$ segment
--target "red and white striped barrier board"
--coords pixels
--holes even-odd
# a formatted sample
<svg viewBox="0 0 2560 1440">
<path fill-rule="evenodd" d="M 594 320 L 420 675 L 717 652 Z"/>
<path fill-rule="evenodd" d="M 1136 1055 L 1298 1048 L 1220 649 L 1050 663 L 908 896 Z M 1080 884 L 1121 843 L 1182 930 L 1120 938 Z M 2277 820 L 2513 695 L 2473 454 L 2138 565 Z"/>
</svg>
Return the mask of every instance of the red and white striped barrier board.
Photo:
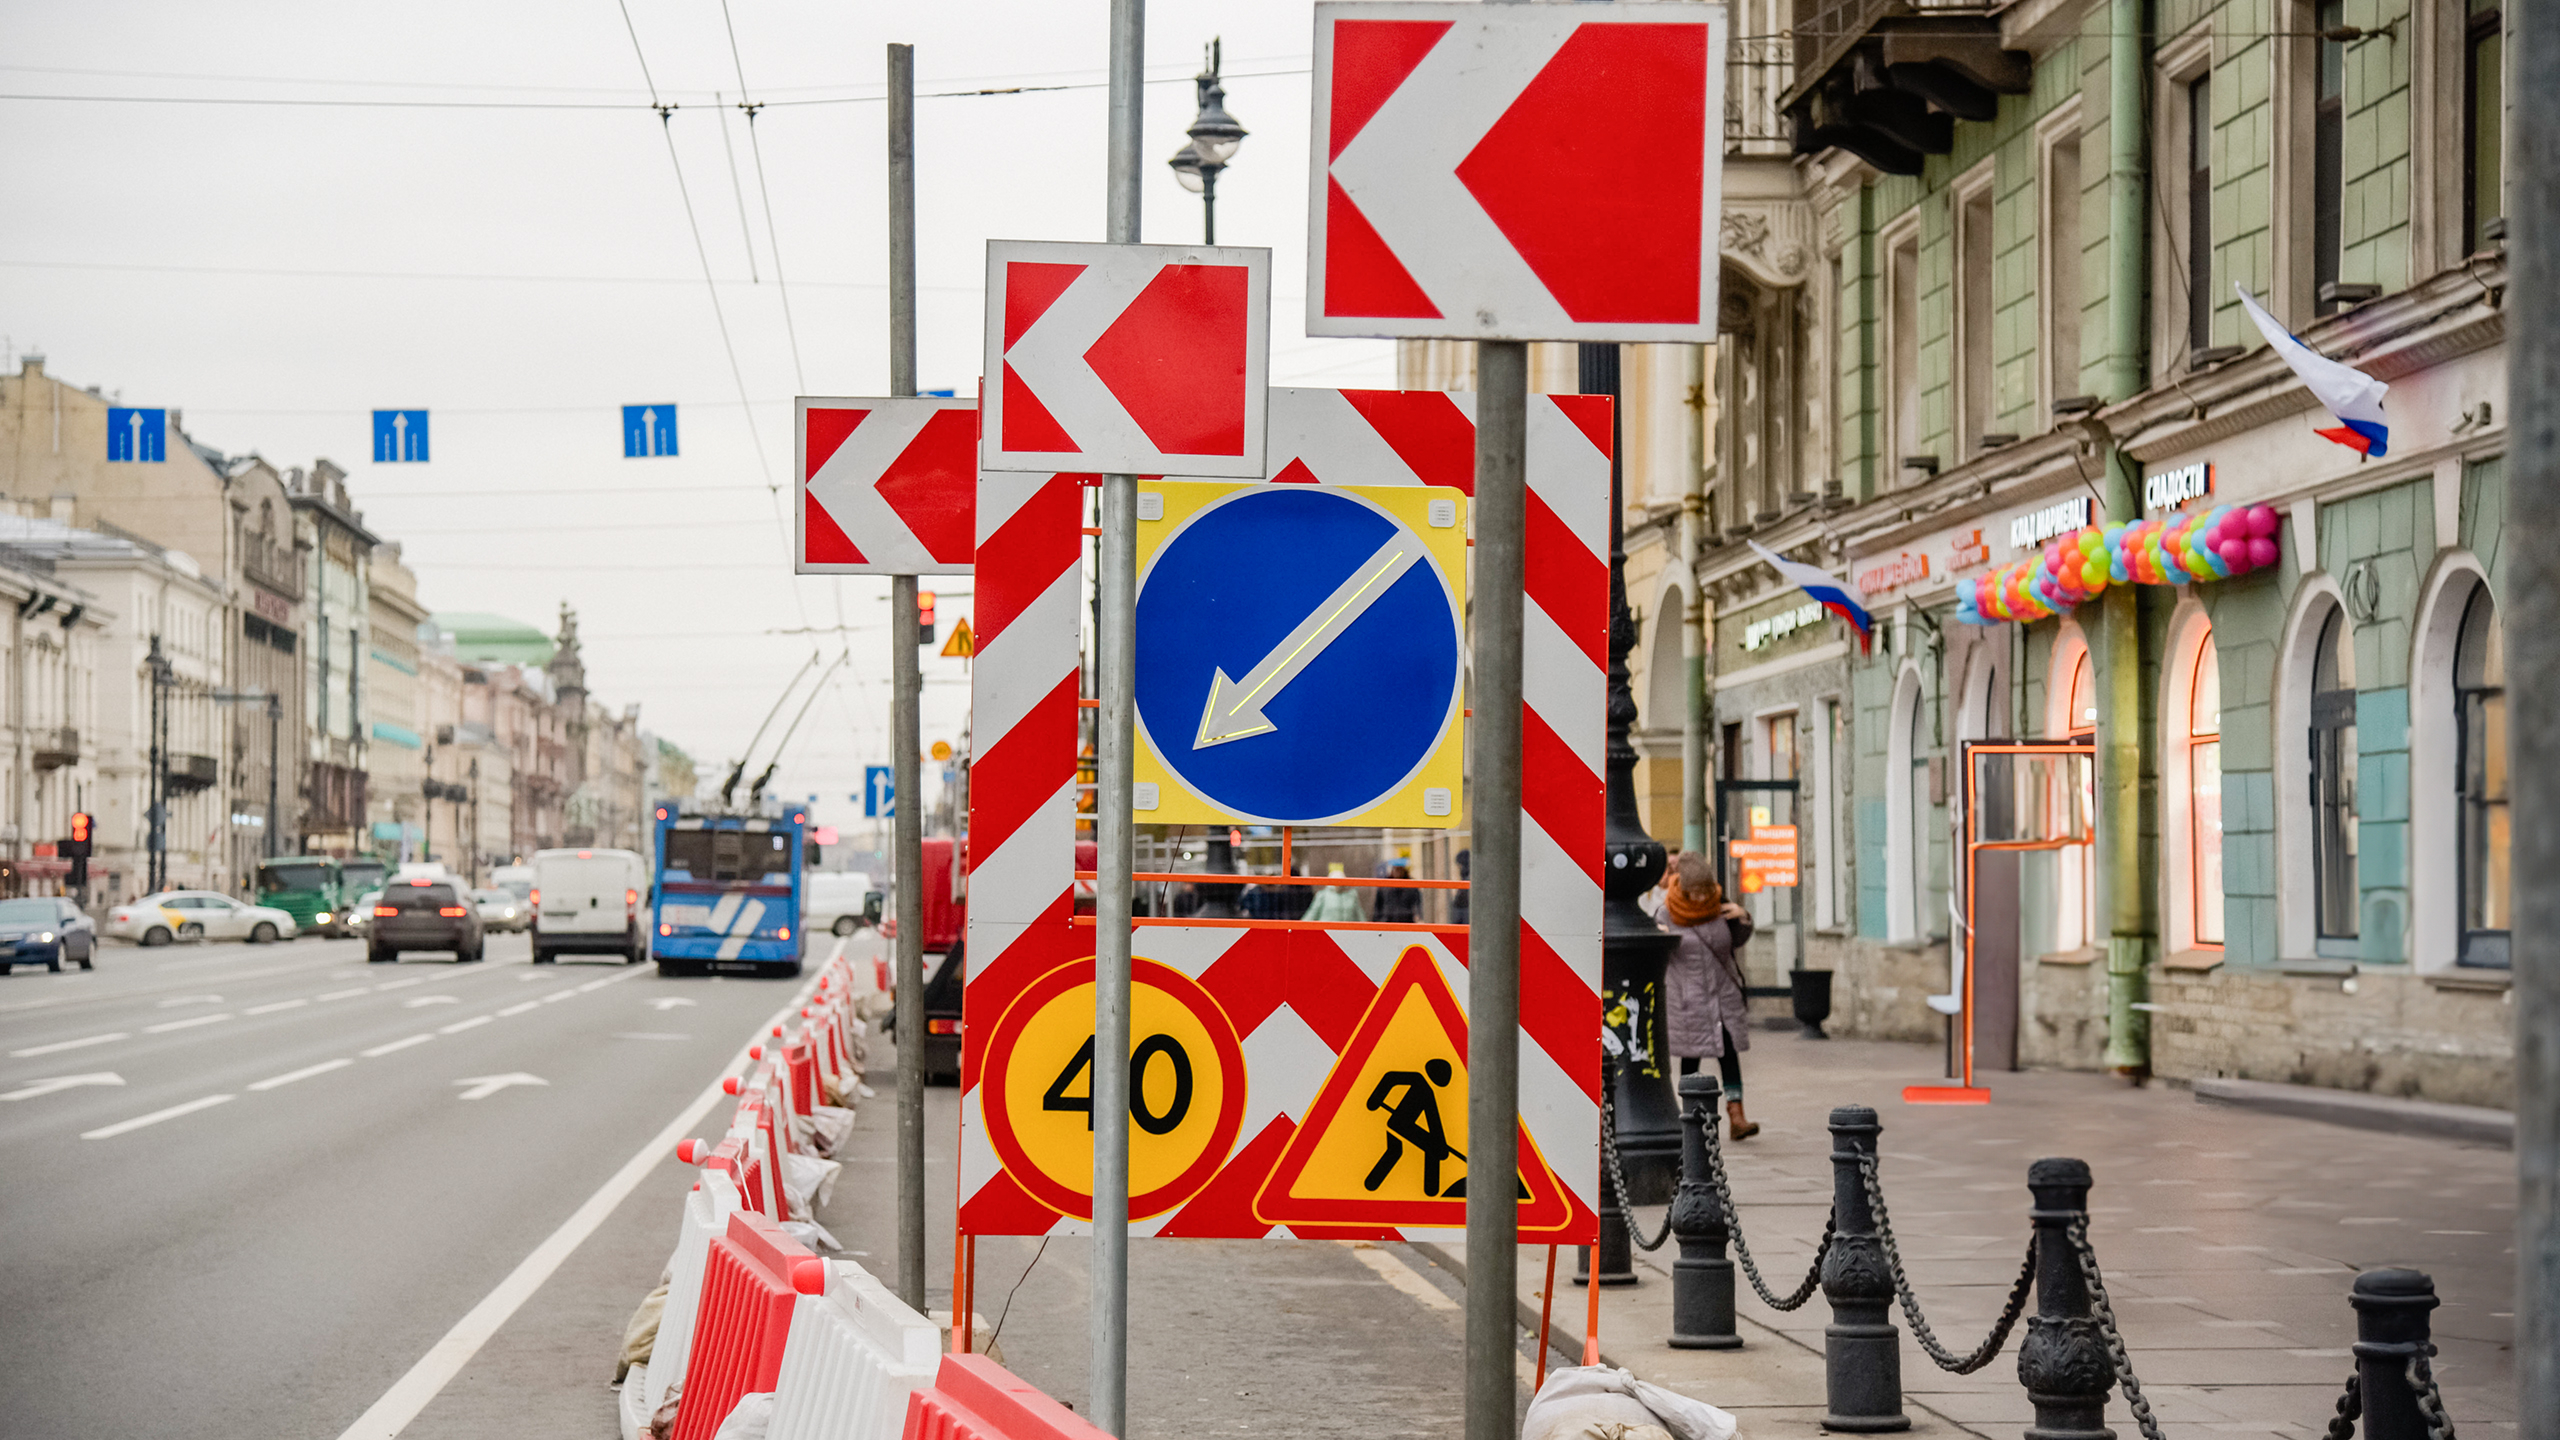
<svg viewBox="0 0 2560 1440">
<path fill-rule="evenodd" d="M 1102 471 L 1258 480 L 1264 477 L 1269 335 L 1269 251 L 1265 249 L 990 241 L 987 256 L 984 419 L 980 465 L 985 471 Z"/>
<path fill-rule="evenodd" d="M 824 1288 L 824 1264 L 764 1216 L 744 1211 L 732 1216 L 726 1232 L 711 1239 L 672 1440 L 710 1440 L 742 1395 L 775 1389 L 801 1284 L 814 1293 Z"/>
<path fill-rule="evenodd" d="M 877 1278 L 849 1260 L 830 1263 L 824 1294 L 803 1294 L 796 1302 L 786 1351 L 777 1377 L 775 1408 L 766 1440 L 891 1440 L 901 1434 L 911 1395 L 933 1384 L 943 1348 L 938 1326 L 897 1299 Z"/>
<path fill-rule="evenodd" d="M 1316 5 L 1307 326 L 1309 335 L 1709 343 L 1715 336 L 1725 69 L 1724 5 L 1501 5 L 1362 1 Z"/>
<path fill-rule="evenodd" d="M 1108 1440 L 1108 1434 L 983 1355 L 963 1353 L 943 1356 L 934 1385 L 911 1396 L 903 1434 L 904 1440 Z"/>
<path fill-rule="evenodd" d="M 1174 925 L 1139 928 L 1133 1004 L 1137 1103 L 1132 1130 L 1133 1232 L 1166 1236 L 1436 1238 L 1463 1233 L 1465 934 L 1349 922 L 1317 931 Z M 973 1234 L 1074 1233 L 1089 1223 L 1090 1140 L 1080 1103 L 1090 1092 L 1092 928 L 1073 924 L 1080 544 L 1074 479 L 989 473 L 981 482 L 977 609 L 983 624 L 973 679 L 972 894 L 962 1073 L 961 1228 Z M 1600 397 L 1532 396 L 1529 410 L 1520 1093 L 1524 1240 L 1585 1243 L 1597 1232 L 1598 1128 L 1610 401 Z M 1273 391 L 1273 479 L 1292 483 L 1472 486 L 1472 397 L 1461 393 Z"/>
<path fill-rule="evenodd" d="M 976 460 L 976 402 L 961 399 L 800 397 L 796 402 L 795 430 L 799 504 L 796 520 L 795 572 L 838 574 L 945 574 L 971 571 Z"/>
</svg>

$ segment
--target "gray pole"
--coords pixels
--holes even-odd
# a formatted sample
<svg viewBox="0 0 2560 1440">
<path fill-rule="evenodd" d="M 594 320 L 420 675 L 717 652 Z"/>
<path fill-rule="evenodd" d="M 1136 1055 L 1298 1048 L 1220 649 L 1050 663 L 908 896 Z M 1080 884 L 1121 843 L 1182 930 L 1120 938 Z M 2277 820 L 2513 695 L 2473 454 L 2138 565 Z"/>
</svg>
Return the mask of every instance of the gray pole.
<svg viewBox="0 0 2560 1440">
<path fill-rule="evenodd" d="M 1094 1145 L 1091 1361 L 1088 1408 L 1095 1425 L 1116 1436 L 1125 1429 L 1128 1295 L 1127 1291 L 1131 930 L 1134 858 L 1133 763 L 1134 740 L 1135 475 L 1105 475 L 1099 523 L 1097 606 L 1098 618 L 1096 1030 L 1090 1095 Z M 1140 242 L 1140 152 L 1143 94 L 1143 0 L 1110 0 L 1110 36 L 1106 240 L 1116 245 Z"/>
<path fill-rule="evenodd" d="M 1474 624 L 1474 682 L 1469 810 L 1472 857 L 1469 898 L 1467 1268 L 1465 1430 L 1466 1440 L 1516 1440 L 1515 1362 L 1517 1231 L 1516 1199 L 1521 818 L 1522 654 L 1526 506 L 1525 451 L 1528 346 L 1523 341 L 1478 342 L 1474 575 L 1470 590 Z"/>
<path fill-rule="evenodd" d="M 1708 346 L 1687 346 L 1686 351 L 1687 413 L 1684 449 L 1684 490 L 1679 549 L 1684 605 L 1682 632 L 1686 687 L 1683 739 L 1682 849 L 1694 853 L 1707 853 L 1708 729 L 1710 708 L 1706 683 L 1705 598 L 1697 573 L 1705 544 L 1706 522 L 1705 474 L 1708 456 L 1704 420 L 1712 379 Z"/>
<path fill-rule="evenodd" d="M 920 691 L 918 589 L 915 575 L 897 575 L 892 586 L 893 707 L 891 745 L 893 757 L 893 866 L 897 912 L 895 1014 L 898 1068 L 899 1217 L 898 1284 L 901 1299 L 920 1312 L 926 1308 L 926 1245 L 924 1060 L 922 808 L 920 802 Z M 890 389 L 893 396 L 913 396 L 916 386 L 913 47 L 893 43 L 887 47 L 890 298 Z M 955 1313 L 955 1328 L 972 1323 Z"/>
<path fill-rule="evenodd" d="M 2507 191 L 2512 278 L 2507 294 L 2513 450 L 2505 492 L 2514 569 L 2499 598 L 2511 611 L 2504 623 L 2517 702 L 2511 707 L 2515 874 L 2549 876 L 2560 868 L 2560 191 L 2538 182 L 2560 170 L 2560 113 L 2529 102 L 2512 107 L 2512 166 Z M 2516 887 L 2512 942 L 2518 1173 L 2516 1346 L 2520 1440 L 2560 1440 L 2560 887 L 2529 882 Z M 2560 82 L 2560 26 L 2546 7 L 2532 7 L 2511 22 L 2510 76 L 2517 96 L 2549 95 Z"/>
</svg>

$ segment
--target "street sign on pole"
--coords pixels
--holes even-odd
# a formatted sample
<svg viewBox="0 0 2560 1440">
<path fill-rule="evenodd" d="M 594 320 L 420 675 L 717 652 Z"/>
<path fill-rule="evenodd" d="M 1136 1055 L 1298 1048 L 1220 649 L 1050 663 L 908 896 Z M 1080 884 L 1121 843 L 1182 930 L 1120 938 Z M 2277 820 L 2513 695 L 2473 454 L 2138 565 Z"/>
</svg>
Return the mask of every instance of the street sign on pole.
<svg viewBox="0 0 2560 1440">
<path fill-rule="evenodd" d="M 895 815 L 895 784 L 893 767 L 885 765 L 867 765 L 864 772 L 864 791 L 859 798 L 864 806 L 864 817 L 876 819 Z"/>
<path fill-rule="evenodd" d="M 1136 810 L 1148 823 L 1345 825 L 1447 828 L 1460 824 L 1467 497 L 1458 489 L 1394 485 L 1371 487 L 1148 481 L 1140 488 Z"/>
<path fill-rule="evenodd" d="M 166 460 L 166 409 L 110 407 L 108 413 L 107 456 L 108 462 L 160 463 Z"/>
<path fill-rule="evenodd" d="M 975 401 L 951 399 L 801 397 L 796 403 L 797 474 L 801 493 L 797 514 L 796 573 L 875 574 L 969 573 L 972 568 L 976 479 Z"/>
<path fill-rule="evenodd" d="M 622 427 L 625 458 L 672 457 L 678 455 L 677 407 L 671 403 L 655 405 L 627 405 L 622 407 Z"/>
<path fill-rule="evenodd" d="M 1257 480 L 1263 479 L 1269 339 L 1270 250 L 1266 249 L 990 241 L 987 259 L 984 416 L 979 463 L 985 470 L 1123 472 Z"/>
<path fill-rule="evenodd" d="M 1566 341 L 1714 343 L 1726 40 L 1724 6 L 1554 5 L 1355 0 L 1316 5 L 1307 322 L 1309 335 Z"/>
<path fill-rule="evenodd" d="M 428 410 L 379 409 L 372 412 L 372 458 L 375 463 L 423 463 L 429 460 Z"/>
</svg>

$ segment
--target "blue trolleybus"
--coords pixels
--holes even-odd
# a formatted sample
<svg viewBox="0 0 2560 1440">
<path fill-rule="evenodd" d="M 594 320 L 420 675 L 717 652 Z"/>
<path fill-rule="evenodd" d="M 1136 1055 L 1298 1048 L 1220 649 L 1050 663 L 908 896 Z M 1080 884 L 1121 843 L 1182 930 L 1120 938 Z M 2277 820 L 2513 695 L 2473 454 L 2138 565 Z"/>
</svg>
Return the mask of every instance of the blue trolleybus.
<svg viewBox="0 0 2560 1440">
<path fill-rule="evenodd" d="M 688 814 L 664 805 L 656 810 L 657 867 L 653 897 L 653 953 L 662 974 L 743 973 L 796 976 L 801 973 L 805 941 L 801 929 L 806 811 L 791 811 L 774 817 Z"/>
</svg>

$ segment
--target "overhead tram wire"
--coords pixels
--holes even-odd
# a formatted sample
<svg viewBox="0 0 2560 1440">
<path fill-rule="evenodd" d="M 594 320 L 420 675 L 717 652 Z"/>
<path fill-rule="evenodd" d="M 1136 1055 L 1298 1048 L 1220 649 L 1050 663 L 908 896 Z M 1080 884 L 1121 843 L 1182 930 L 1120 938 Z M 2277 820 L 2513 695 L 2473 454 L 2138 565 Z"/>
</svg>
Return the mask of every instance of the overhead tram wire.
<svg viewBox="0 0 2560 1440">
<path fill-rule="evenodd" d="M 744 204 L 742 185 L 734 157 L 734 147 L 726 122 L 726 112 L 729 107 L 720 92 L 714 92 L 714 102 L 727 170 L 732 181 L 733 197 L 740 220 L 743 246 L 750 269 L 750 285 L 760 285 L 754 252 L 754 237 Z"/>
<path fill-rule="evenodd" d="M 793 530 L 780 500 L 779 487 L 754 419 L 751 399 L 726 320 L 713 271 L 672 136 L 671 118 L 675 106 L 661 103 L 626 1 L 616 0 L 656 112 L 661 122 L 662 138 L 673 169 L 688 226 L 693 239 L 725 352 L 742 407 L 747 408 L 746 426 L 764 478 L 777 525 L 786 548 L 793 544 Z M 790 588 L 805 627 L 809 622 L 802 587 L 794 583 Z"/>
<path fill-rule="evenodd" d="M 761 104 L 754 101 L 743 73 L 743 65 L 727 0 L 722 0 L 722 14 L 742 98 L 739 107 L 746 114 L 751 150 L 767 226 L 767 240 L 777 278 L 777 290 L 795 368 L 795 381 L 801 394 L 808 389 L 798 345 L 787 280 L 779 250 L 778 228 L 775 224 L 756 123 Z M 750 263 L 752 272 L 752 243 L 750 239 Z"/>
</svg>

